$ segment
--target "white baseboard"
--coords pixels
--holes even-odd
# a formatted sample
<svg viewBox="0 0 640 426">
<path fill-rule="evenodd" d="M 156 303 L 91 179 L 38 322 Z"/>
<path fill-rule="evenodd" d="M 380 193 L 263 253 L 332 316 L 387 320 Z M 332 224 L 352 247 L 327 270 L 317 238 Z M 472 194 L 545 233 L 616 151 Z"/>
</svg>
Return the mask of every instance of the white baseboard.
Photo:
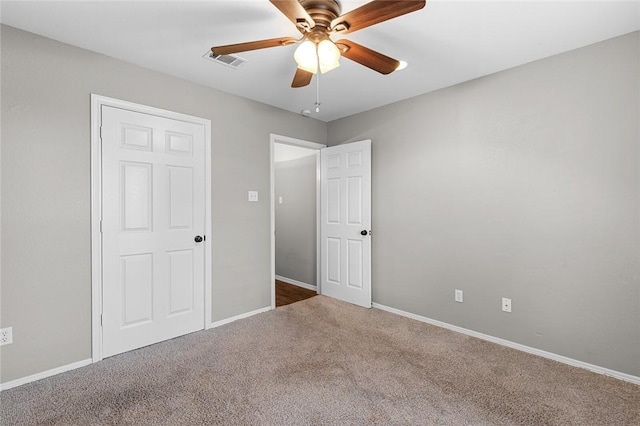
<svg viewBox="0 0 640 426">
<path fill-rule="evenodd" d="M 254 315 L 266 312 L 273 309 L 269 306 L 252 311 L 241 314 L 228 318 L 210 323 L 205 329 L 209 329 L 221 326 L 238 320 L 250 317 Z"/>
<path fill-rule="evenodd" d="M 518 350 L 577 367 L 586 369 L 593 372 L 613 377 L 621 380 L 640 385 L 640 377 L 631 375 L 570 358 L 524 345 L 488 335 L 408 312 L 376 303 L 372 303 L 372 307 L 429 324 L 447 329 Z M 25 377 L 0 384 L 1 391 L 86 366 L 92 363 L 92 359 L 86 359 Z M 265 307 L 208 324 L 207 329 L 217 327 L 258 314 L 270 311 L 272 307 Z"/>
<path fill-rule="evenodd" d="M 317 287 L 314 285 L 308 284 L 303 282 L 288 278 L 277 275 L 275 275 L 275 279 L 283 282 L 301 287 L 307 289 L 314 291 L 317 291 Z"/>
<path fill-rule="evenodd" d="M 372 307 L 440 327 L 494 343 L 539 356 L 576 367 L 582 368 L 594 372 L 639 385 L 640 385 L 640 377 L 631 375 L 570 358 L 503 339 L 495 337 L 436 320 L 407 312 L 401 310 L 376 303 L 372 303 Z"/>
<path fill-rule="evenodd" d="M 52 369 L 14 380 L 4 383 L 0 384 L 0 390 L 5 390 L 25 384 L 45 378 L 49 377 L 65 372 L 86 366 L 92 363 L 92 359 L 87 359 L 85 360 L 69 364 Z"/>
</svg>

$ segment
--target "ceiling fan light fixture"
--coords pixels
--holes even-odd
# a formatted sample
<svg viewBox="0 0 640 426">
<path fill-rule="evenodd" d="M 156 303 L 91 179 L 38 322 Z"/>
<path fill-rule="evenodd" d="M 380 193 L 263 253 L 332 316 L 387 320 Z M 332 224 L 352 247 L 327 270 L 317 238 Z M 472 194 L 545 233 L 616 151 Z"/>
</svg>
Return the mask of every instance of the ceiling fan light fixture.
<svg viewBox="0 0 640 426">
<path fill-rule="evenodd" d="M 309 40 L 306 40 L 300 44 L 294 53 L 294 58 L 299 68 L 303 70 L 314 74 L 317 73 L 318 63 L 318 57 L 315 43 Z"/>
<path fill-rule="evenodd" d="M 319 43 L 317 48 L 319 61 L 320 71 L 323 73 L 333 70 L 339 66 L 340 52 L 337 46 L 329 39 L 325 39 Z"/>
</svg>

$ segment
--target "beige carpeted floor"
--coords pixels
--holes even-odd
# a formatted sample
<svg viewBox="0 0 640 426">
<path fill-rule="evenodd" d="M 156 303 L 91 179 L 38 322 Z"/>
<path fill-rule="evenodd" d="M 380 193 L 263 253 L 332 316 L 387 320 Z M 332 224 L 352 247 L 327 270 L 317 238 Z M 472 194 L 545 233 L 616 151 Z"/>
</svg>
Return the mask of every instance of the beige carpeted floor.
<svg viewBox="0 0 640 426">
<path fill-rule="evenodd" d="M 321 296 L 301 302 L 214 329 L 196 333 L 114 357 L 80 369 L 2 392 L 0 416 L 1 425 L 56 424 L 90 425 L 107 424 L 178 424 L 321 425 L 344 424 L 497 425 L 640 425 L 640 387 L 374 309 L 367 310 Z"/>
</svg>

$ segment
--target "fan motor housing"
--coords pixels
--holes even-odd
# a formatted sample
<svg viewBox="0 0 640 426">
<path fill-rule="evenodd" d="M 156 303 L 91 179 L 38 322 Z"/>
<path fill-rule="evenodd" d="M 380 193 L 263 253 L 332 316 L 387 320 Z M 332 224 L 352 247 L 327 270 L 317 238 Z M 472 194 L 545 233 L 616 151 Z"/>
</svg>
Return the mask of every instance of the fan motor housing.
<svg viewBox="0 0 640 426">
<path fill-rule="evenodd" d="M 341 15 L 341 4 L 336 0 L 300 0 L 300 3 L 307 12 L 311 18 L 315 21 L 316 27 L 321 27 L 325 29 L 329 29 L 332 21 L 336 18 Z"/>
</svg>

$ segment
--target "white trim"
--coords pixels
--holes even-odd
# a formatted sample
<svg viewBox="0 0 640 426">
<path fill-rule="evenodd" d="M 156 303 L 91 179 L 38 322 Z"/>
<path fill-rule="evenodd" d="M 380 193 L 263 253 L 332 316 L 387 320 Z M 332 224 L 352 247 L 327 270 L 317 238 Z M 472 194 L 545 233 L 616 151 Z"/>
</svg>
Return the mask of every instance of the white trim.
<svg viewBox="0 0 640 426">
<path fill-rule="evenodd" d="M 507 340 L 495 337 L 457 326 L 404 311 L 376 303 L 372 303 L 372 307 L 429 324 L 447 329 L 494 343 L 511 348 L 569 365 L 580 368 L 635 384 L 640 385 L 640 377 L 598 366 L 570 358 L 557 354 L 534 348 Z"/>
<path fill-rule="evenodd" d="M 320 284 L 320 192 L 319 188 L 320 184 L 320 169 L 319 164 L 320 158 L 319 153 L 322 148 L 326 148 L 326 145 L 275 134 L 270 134 L 270 211 L 271 223 L 270 236 L 271 242 L 270 246 L 271 254 L 271 272 L 270 276 L 271 280 L 270 284 L 271 294 L 271 309 L 275 309 L 276 300 L 275 299 L 275 281 L 276 277 L 275 270 L 275 204 L 274 200 L 275 196 L 274 167 L 274 144 L 279 143 L 307 148 L 316 150 L 317 177 L 316 188 L 316 205 L 317 209 L 316 214 L 316 236 L 317 248 L 316 269 L 317 273 L 316 282 Z M 319 292 L 321 286 L 317 285 L 316 289 Z"/>
<path fill-rule="evenodd" d="M 42 379 L 89 365 L 92 363 L 92 358 L 58 367 L 42 372 L 38 373 L 18 379 L 13 380 L 5 383 L 0 384 L 0 390 L 5 390 L 19 386 Z"/>
<path fill-rule="evenodd" d="M 271 133 L 270 138 L 270 214 L 270 282 L 269 286 L 270 292 L 270 305 L 271 309 L 276 309 L 275 290 L 275 199 L 274 201 L 275 193 L 275 176 L 274 163 L 275 159 L 274 144 L 275 135 Z"/>
<path fill-rule="evenodd" d="M 262 308 L 252 311 L 241 314 L 228 318 L 214 322 L 210 323 L 206 328 L 209 329 L 221 326 L 238 320 L 243 319 L 259 314 L 267 312 L 273 309 L 270 305 L 266 307 Z"/>
<path fill-rule="evenodd" d="M 275 134 L 270 134 L 270 140 L 275 143 L 279 143 L 289 145 L 301 147 L 315 150 L 319 150 L 323 148 L 326 148 L 326 144 L 323 144 L 304 140 Z"/>
<path fill-rule="evenodd" d="M 321 294 L 321 223 L 320 219 L 321 211 L 321 159 L 320 150 L 318 150 L 316 154 L 316 204 L 317 208 L 316 215 L 317 216 L 316 225 L 316 290 L 318 294 Z"/>
<path fill-rule="evenodd" d="M 92 361 L 96 362 L 102 359 L 102 328 L 101 324 L 102 302 L 101 280 L 102 274 L 100 221 L 101 223 L 101 196 L 102 178 L 100 139 L 100 122 L 101 100 L 99 96 L 91 94 L 91 163 L 90 167 L 91 179 L 91 267 L 92 274 L 91 279 L 92 315 Z"/>
<path fill-rule="evenodd" d="M 205 254 L 204 289 L 204 308 L 205 312 L 204 325 L 205 330 L 208 326 L 212 321 L 212 290 L 212 266 L 213 258 L 212 243 L 213 239 L 212 228 L 212 179 L 211 160 L 212 156 L 211 121 L 207 119 L 203 119 L 205 128 L 205 221 L 205 233 L 204 250 Z"/>
<path fill-rule="evenodd" d="M 285 277 L 277 275 L 275 275 L 275 279 L 286 283 L 317 292 L 317 286 L 313 285 L 299 281 Z"/>
<path fill-rule="evenodd" d="M 102 327 L 101 323 L 102 305 L 102 246 L 100 226 L 102 206 L 101 191 L 102 186 L 101 153 L 100 145 L 101 107 L 106 106 L 128 110 L 204 126 L 205 133 L 205 233 L 207 237 L 203 243 L 205 255 L 204 288 L 204 310 L 203 329 L 207 329 L 212 320 L 212 257 L 211 176 L 211 121 L 206 119 L 102 96 L 91 93 L 91 258 L 92 273 L 91 277 L 92 299 L 92 362 L 102 361 Z"/>
</svg>

